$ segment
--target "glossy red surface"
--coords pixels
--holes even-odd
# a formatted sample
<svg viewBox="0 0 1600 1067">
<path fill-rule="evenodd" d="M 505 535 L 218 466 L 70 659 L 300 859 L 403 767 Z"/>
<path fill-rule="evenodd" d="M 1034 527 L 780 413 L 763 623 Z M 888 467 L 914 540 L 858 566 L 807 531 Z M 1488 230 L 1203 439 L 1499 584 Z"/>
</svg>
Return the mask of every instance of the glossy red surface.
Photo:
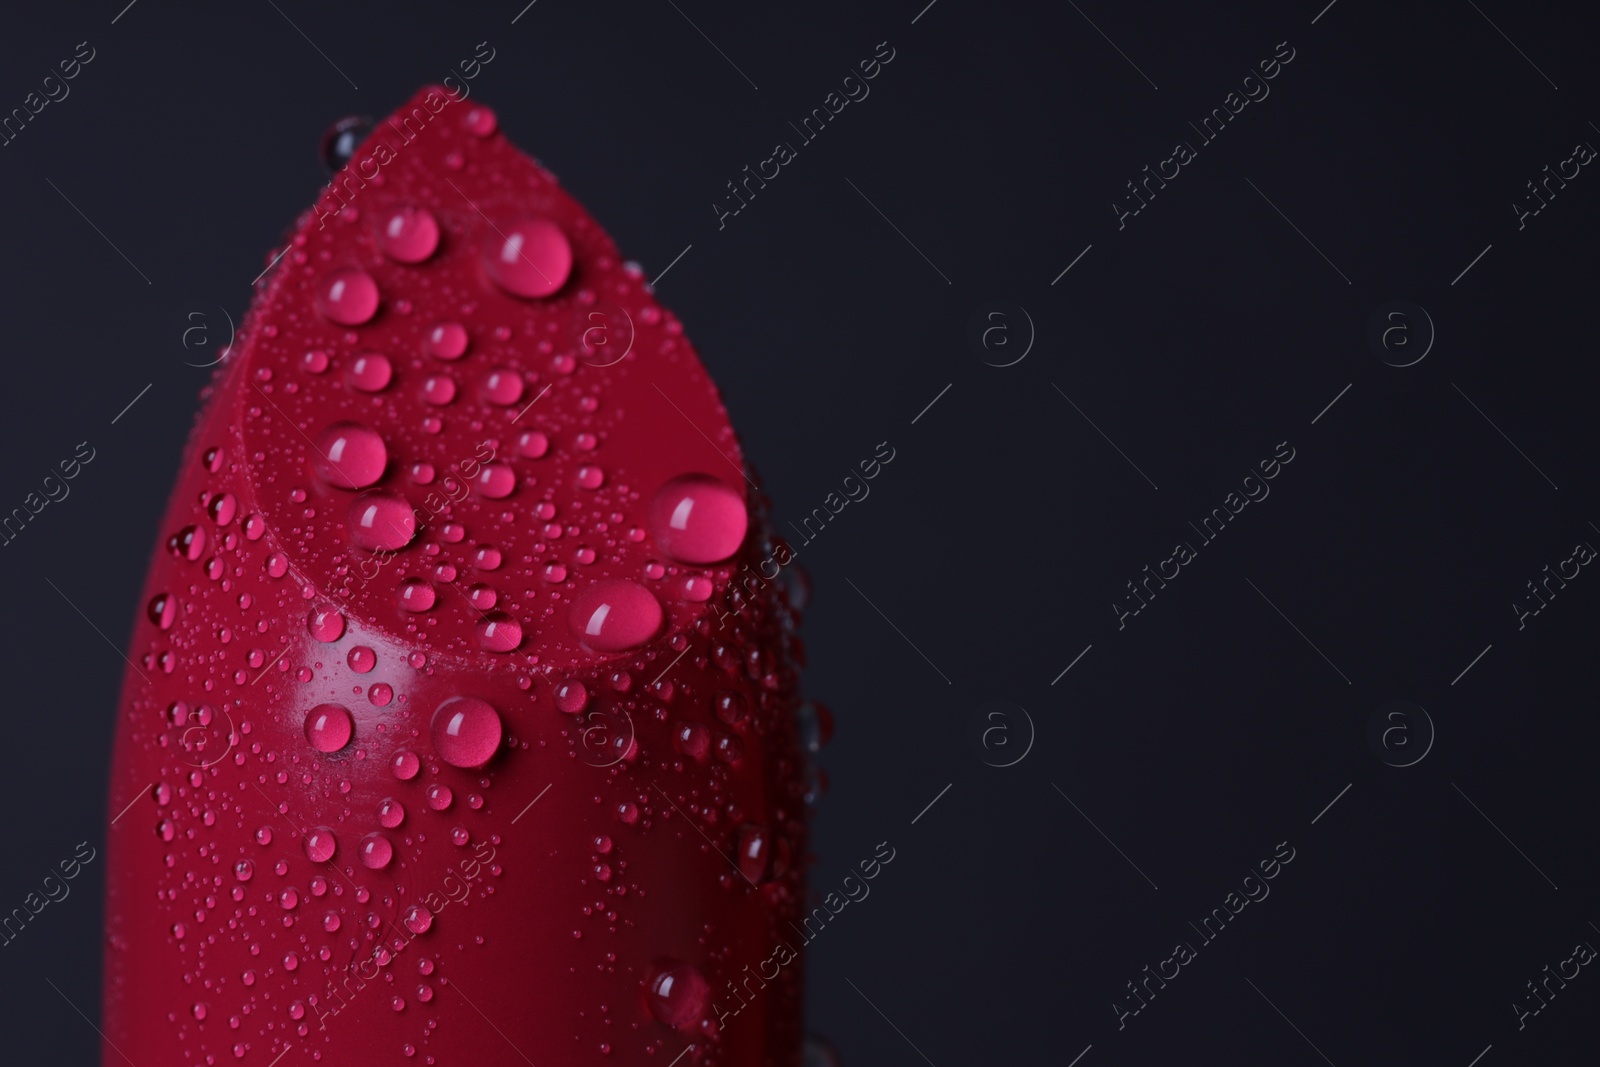
<svg viewBox="0 0 1600 1067">
<path fill-rule="evenodd" d="M 794 933 L 804 894 L 807 759 L 795 725 L 798 643 L 783 577 L 759 569 L 774 556 L 763 508 L 717 393 L 679 325 L 605 233 L 544 169 L 514 149 L 487 109 L 427 88 L 376 128 L 280 250 L 207 397 L 180 471 L 145 589 L 128 656 L 111 785 L 105 1009 L 104 1063 L 294 1065 L 797 1064 L 801 1051 L 801 960 L 756 973 Z M 651 504 L 664 485 L 686 475 L 709 476 L 750 512 L 749 531 L 727 560 L 675 560 L 651 535 Z M 757 841 L 797 863 L 735 863 Z"/>
</svg>

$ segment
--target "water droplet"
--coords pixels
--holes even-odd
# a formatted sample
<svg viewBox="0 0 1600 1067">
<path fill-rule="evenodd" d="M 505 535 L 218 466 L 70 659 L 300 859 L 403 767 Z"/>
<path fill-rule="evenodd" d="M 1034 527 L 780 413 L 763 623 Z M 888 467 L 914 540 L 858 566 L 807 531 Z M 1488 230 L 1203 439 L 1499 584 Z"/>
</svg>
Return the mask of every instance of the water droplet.
<svg viewBox="0 0 1600 1067">
<path fill-rule="evenodd" d="M 484 397 L 492 403 L 504 406 L 508 406 L 520 400 L 524 392 L 524 382 L 519 372 L 505 368 L 495 368 L 484 378 L 483 389 Z"/>
<path fill-rule="evenodd" d="M 701 1019 L 708 1001 L 709 985 L 699 971 L 691 965 L 673 960 L 665 960 L 658 962 L 646 985 L 648 1007 L 652 1016 L 659 1021 L 675 1027 L 689 1027 Z"/>
<path fill-rule="evenodd" d="M 435 749 L 444 761 L 458 768 L 476 768 L 487 762 L 499 747 L 503 738 L 503 724 L 497 711 L 487 702 L 474 697 L 453 697 L 441 704 L 432 717 L 431 734 Z"/>
<path fill-rule="evenodd" d="M 677 729 L 676 742 L 678 750 L 698 761 L 704 762 L 710 752 L 710 734 L 704 727 L 696 724 L 688 724 Z"/>
<path fill-rule="evenodd" d="M 535 431 L 527 431 L 520 434 L 516 440 L 515 447 L 518 455 L 527 458 L 542 458 L 549 450 L 549 441 L 546 434 Z"/>
<path fill-rule="evenodd" d="M 432 255 L 438 246 L 440 233 L 438 224 L 433 215 L 424 207 L 400 206 L 384 213 L 380 222 L 378 243 L 386 255 L 402 263 L 411 264 L 420 263 Z"/>
<path fill-rule="evenodd" d="M 347 664 L 354 672 L 363 674 L 368 673 L 374 669 L 377 658 L 375 652 L 368 646 L 354 646 L 347 655 Z"/>
<path fill-rule="evenodd" d="M 392 365 L 388 357 L 380 353 L 366 352 L 357 355 L 351 363 L 348 375 L 348 379 L 352 387 L 365 392 L 378 392 L 386 388 L 392 379 L 393 372 Z"/>
<path fill-rule="evenodd" d="M 482 250 L 483 264 L 491 280 L 511 295 L 533 298 L 549 296 L 560 289 L 570 274 L 573 261 L 572 248 L 566 236 L 557 225 L 545 219 L 523 218 L 498 229 L 492 229 L 486 233 Z"/>
<path fill-rule="evenodd" d="M 404 915 L 403 922 L 409 932 L 419 935 L 425 933 L 430 929 L 433 922 L 433 914 L 428 908 L 420 904 L 415 904 L 408 908 Z"/>
<path fill-rule="evenodd" d="M 736 491 L 718 478 L 704 474 L 686 474 L 668 481 L 654 496 L 649 511 L 649 524 L 657 546 L 669 557 L 682 563 L 701 564 L 719 562 L 733 555 L 743 542 L 748 526 L 747 509 Z"/>
<path fill-rule="evenodd" d="M 336 641 L 344 634 L 345 620 L 342 614 L 335 608 L 327 606 L 311 608 L 307 620 L 307 628 L 312 637 L 320 642 L 329 643 Z"/>
<path fill-rule="evenodd" d="M 504 613 L 495 612 L 486 616 L 477 623 L 476 630 L 480 646 L 486 650 L 494 652 L 511 652 L 521 643 L 523 632 L 520 623 Z"/>
<path fill-rule="evenodd" d="M 425 348 L 428 354 L 443 360 L 454 360 L 460 358 L 465 352 L 468 346 L 469 336 L 464 326 L 455 322 L 445 322 L 434 325 L 427 336 Z"/>
<path fill-rule="evenodd" d="M 162 630 L 169 630 L 174 623 L 177 612 L 177 600 L 169 594 L 163 593 L 151 599 L 147 606 L 147 614 L 151 621 Z"/>
<path fill-rule="evenodd" d="M 324 350 L 309 350 L 302 355 L 301 366 L 310 373 L 319 374 L 325 372 L 330 364 L 330 358 Z"/>
<path fill-rule="evenodd" d="M 408 545 L 416 533 L 416 514 L 410 504 L 397 494 L 383 491 L 369 491 L 352 501 L 349 511 L 347 525 L 351 542 L 359 547 L 375 551 L 396 551 Z"/>
<path fill-rule="evenodd" d="M 398 828 L 403 822 L 405 818 L 405 811 L 402 803 L 394 798 L 385 798 L 379 805 L 377 811 L 378 820 L 383 827 L 390 829 Z"/>
<path fill-rule="evenodd" d="M 570 714 L 577 714 L 587 706 L 588 696 L 586 688 L 582 682 L 574 679 L 563 682 L 556 687 L 553 694 L 554 703 L 559 711 Z"/>
<path fill-rule="evenodd" d="M 687 575 L 681 581 L 678 588 L 678 595 L 684 600 L 697 603 L 702 603 L 709 599 L 714 589 L 714 585 L 710 579 L 700 575 Z"/>
<path fill-rule="evenodd" d="M 204 554 L 207 541 L 206 529 L 193 525 L 185 527 L 171 537 L 168 542 L 168 548 L 173 554 L 191 562 L 196 561 Z"/>
<path fill-rule="evenodd" d="M 340 325 L 355 326 L 368 322 L 376 313 L 379 301 L 379 292 L 375 280 L 366 272 L 358 268 L 345 268 L 329 273 L 318 286 L 315 298 L 316 308 L 323 316 Z"/>
<path fill-rule="evenodd" d="M 348 709 L 338 704 L 320 704 L 310 710 L 305 718 L 304 729 L 307 739 L 316 750 L 327 753 L 338 751 L 349 743 L 354 733 L 354 724 Z"/>
<path fill-rule="evenodd" d="M 324 133 L 320 145 L 320 157 L 325 167 L 330 171 L 339 171 L 348 164 L 359 146 L 372 131 L 373 123 L 371 119 L 360 116 L 348 116 L 339 120 Z"/>
<path fill-rule="evenodd" d="M 510 495 L 516 486 L 516 475 L 509 466 L 499 463 L 491 463 L 484 466 L 478 473 L 473 484 L 477 492 L 483 496 L 492 499 L 502 499 Z"/>
<path fill-rule="evenodd" d="M 482 138 L 490 137 L 497 130 L 497 118 L 495 114 L 490 108 L 480 105 L 476 105 L 467 111 L 462 121 L 463 128 L 472 135 Z"/>
<path fill-rule="evenodd" d="M 724 691 L 717 694 L 713 701 L 713 707 L 719 719 L 725 723 L 733 725 L 743 722 L 748 715 L 748 699 L 742 694 L 735 691 Z"/>
<path fill-rule="evenodd" d="M 737 737 L 732 735 L 723 735 L 717 739 L 716 751 L 719 758 L 730 764 L 737 764 L 742 760 L 744 752 L 743 742 Z"/>
<path fill-rule="evenodd" d="M 253 876 L 254 868 L 252 861 L 245 859 L 241 859 L 234 864 L 234 874 L 237 881 L 246 882 L 250 881 Z"/>
<path fill-rule="evenodd" d="M 575 477 L 575 483 L 581 488 L 592 490 L 597 489 L 603 485 L 605 480 L 605 473 L 601 467 L 594 465 L 586 465 L 578 468 Z"/>
<path fill-rule="evenodd" d="M 771 870 L 772 850 L 771 832 L 762 826 L 746 825 L 739 830 L 735 853 L 739 869 L 746 879 L 752 882 L 767 881 Z"/>
<path fill-rule="evenodd" d="M 663 610 L 658 600 L 642 585 L 627 579 L 612 579 L 599 582 L 582 591 L 573 599 L 569 613 L 569 625 L 573 633 L 589 648 L 602 652 L 619 652 L 641 646 L 658 632 L 663 620 Z"/>
<path fill-rule="evenodd" d="M 388 461 L 387 449 L 382 437 L 374 430 L 355 422 L 336 422 L 325 428 L 316 440 L 312 464 L 314 472 L 324 481 L 339 488 L 358 489 L 374 485 L 383 474 Z"/>
<path fill-rule="evenodd" d="M 409 780 L 415 777 L 420 769 L 420 759 L 416 754 L 408 750 L 400 750 L 395 753 L 391 760 L 390 767 L 395 777 L 401 780 Z"/>
<path fill-rule="evenodd" d="M 454 380 L 446 374 L 430 375 L 423 381 L 419 394 L 425 403 L 438 406 L 447 405 L 453 401 L 457 392 L 457 386 Z"/>
<path fill-rule="evenodd" d="M 393 846 L 387 837 L 380 833 L 374 832 L 366 835 L 360 843 L 359 852 L 362 864 L 370 869 L 382 869 L 391 862 L 393 855 Z"/>
<path fill-rule="evenodd" d="M 425 791 L 425 799 L 428 805 L 432 810 L 439 811 L 447 810 L 453 802 L 453 792 L 449 787 L 438 783 L 434 783 L 429 785 Z"/>
<path fill-rule="evenodd" d="M 237 512 L 237 499 L 232 493 L 221 493 L 213 498 L 207 506 L 207 512 L 215 523 L 219 526 L 226 526 L 232 521 Z"/>
<path fill-rule="evenodd" d="M 309 859 L 317 863 L 326 863 L 332 858 L 336 850 L 337 844 L 334 832 L 330 827 L 320 826 L 309 831 L 304 841 L 304 850 Z"/>
<path fill-rule="evenodd" d="M 414 577 L 401 582 L 399 597 L 402 608 L 414 612 L 426 612 L 434 606 L 437 594 L 434 586 L 426 579 Z"/>
</svg>

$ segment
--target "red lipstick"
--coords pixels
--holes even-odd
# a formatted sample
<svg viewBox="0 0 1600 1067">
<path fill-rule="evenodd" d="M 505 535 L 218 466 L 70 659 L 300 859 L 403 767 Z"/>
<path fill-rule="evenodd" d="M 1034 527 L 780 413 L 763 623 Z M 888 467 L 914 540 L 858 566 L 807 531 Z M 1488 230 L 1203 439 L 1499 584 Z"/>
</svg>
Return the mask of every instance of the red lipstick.
<svg viewBox="0 0 1600 1067">
<path fill-rule="evenodd" d="M 207 388 L 145 585 L 119 711 L 110 800 L 108 867 L 104 1064 L 465 1064 L 768 1065 L 800 1062 L 802 960 L 763 970 L 803 913 L 809 747 L 797 733 L 798 610 L 785 579 L 756 576 L 781 551 L 719 396 L 679 323 L 603 230 L 544 168 L 512 147 L 489 108 L 429 87 L 375 127 L 270 260 L 235 343 Z"/>
</svg>

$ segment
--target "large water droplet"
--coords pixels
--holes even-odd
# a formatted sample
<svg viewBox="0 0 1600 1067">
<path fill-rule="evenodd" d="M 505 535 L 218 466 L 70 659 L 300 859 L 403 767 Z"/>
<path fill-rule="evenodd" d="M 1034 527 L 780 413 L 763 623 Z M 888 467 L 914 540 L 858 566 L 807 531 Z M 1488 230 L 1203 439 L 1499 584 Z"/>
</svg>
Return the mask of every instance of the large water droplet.
<svg viewBox="0 0 1600 1067">
<path fill-rule="evenodd" d="M 379 302 L 379 291 L 375 280 L 366 272 L 358 268 L 345 268 L 328 273 L 317 287 L 315 302 L 318 311 L 326 318 L 341 325 L 354 326 L 366 323 L 376 314 Z"/>
<path fill-rule="evenodd" d="M 437 406 L 447 405 L 454 400 L 457 390 L 457 384 L 448 374 L 428 375 L 423 381 L 420 391 L 421 399 L 426 403 Z"/>
<path fill-rule="evenodd" d="M 612 579 L 599 582 L 585 589 L 574 598 L 569 613 L 569 625 L 573 633 L 589 648 L 602 652 L 620 652 L 642 645 L 658 632 L 663 620 L 663 611 L 659 602 L 650 591 L 636 582 L 626 579 Z"/>
<path fill-rule="evenodd" d="M 426 907 L 419 903 L 408 908 L 404 915 L 403 922 L 407 930 L 414 934 L 420 935 L 427 932 L 431 927 L 433 920 L 432 912 Z"/>
<path fill-rule="evenodd" d="M 549 440 L 546 434 L 536 431 L 525 431 L 518 436 L 515 445 L 518 454 L 527 458 L 540 458 L 548 452 L 549 446 Z"/>
<path fill-rule="evenodd" d="M 391 770 L 395 777 L 402 780 L 409 780 L 415 777 L 420 769 L 420 760 L 416 754 L 408 750 L 399 750 L 393 756 L 390 764 Z"/>
<path fill-rule="evenodd" d="M 486 650 L 494 652 L 511 652 L 521 643 L 523 632 L 520 623 L 510 616 L 499 612 L 493 612 L 483 617 L 478 623 L 476 629 L 480 646 Z"/>
<path fill-rule="evenodd" d="M 516 403 L 524 394 L 524 384 L 520 373 L 514 370 L 503 368 L 495 368 L 484 378 L 483 393 L 486 399 L 498 405 L 506 406 Z"/>
<path fill-rule="evenodd" d="M 174 624 L 177 612 L 177 600 L 169 594 L 163 593 L 151 599 L 147 606 L 147 616 L 162 630 L 168 630 Z"/>
<path fill-rule="evenodd" d="M 427 353 L 442 360 L 454 360 L 460 358 L 466 351 L 469 339 L 467 331 L 461 324 L 453 322 L 443 322 L 434 326 L 427 336 L 425 346 Z"/>
<path fill-rule="evenodd" d="M 306 836 L 304 842 L 304 849 L 308 858 L 317 863 L 324 863 L 330 861 L 336 850 L 337 844 L 334 832 L 330 827 L 320 826 L 311 830 Z"/>
<path fill-rule="evenodd" d="M 237 512 L 237 499 L 233 494 L 224 492 L 214 496 L 207 506 L 207 513 L 218 526 L 226 526 L 232 521 Z"/>
<path fill-rule="evenodd" d="M 387 837 L 380 833 L 374 832 L 366 835 L 362 840 L 359 847 L 361 862 L 370 869 L 382 869 L 391 862 L 393 855 L 393 846 Z"/>
<path fill-rule="evenodd" d="M 559 684 L 553 692 L 553 699 L 558 711 L 570 714 L 577 714 L 586 707 L 588 700 L 587 688 L 582 681 L 572 679 Z"/>
<path fill-rule="evenodd" d="M 179 556 L 191 562 L 198 560 L 204 553 L 207 542 L 206 530 L 202 527 L 191 525 L 185 527 L 171 537 L 168 542 L 168 548 L 174 555 Z"/>
<path fill-rule="evenodd" d="M 691 473 L 674 478 L 661 487 L 654 496 L 649 511 L 649 521 L 653 537 L 663 553 L 680 562 L 695 564 L 704 564 L 722 561 L 734 554 L 743 542 L 748 526 L 748 511 L 735 490 L 719 479 L 707 474 Z"/>
<path fill-rule="evenodd" d="M 351 363 L 348 374 L 348 379 L 352 387 L 365 392 L 378 392 L 387 387 L 392 378 L 393 373 L 392 364 L 386 355 L 374 352 L 358 353 Z"/>
<path fill-rule="evenodd" d="M 349 510 L 347 526 L 351 542 L 359 547 L 375 551 L 396 551 L 408 545 L 416 533 L 416 513 L 404 498 L 392 493 L 381 491 L 370 491 L 353 500 Z"/>
<path fill-rule="evenodd" d="M 312 463 L 315 473 L 327 483 L 341 488 L 352 489 L 366 488 L 377 482 L 384 472 L 388 458 L 384 439 L 375 431 L 359 423 L 344 421 L 330 424 L 317 438 Z"/>
<path fill-rule="evenodd" d="M 345 628 L 345 618 L 336 608 L 325 606 L 311 608 L 307 618 L 308 632 L 318 641 L 328 643 L 339 640 Z"/>
<path fill-rule="evenodd" d="M 403 805 L 397 798 L 385 798 L 379 805 L 377 811 L 378 820 L 383 827 L 390 829 L 395 829 L 403 823 L 406 814 Z"/>
<path fill-rule="evenodd" d="M 515 472 L 507 465 L 499 463 L 489 463 L 479 471 L 473 483 L 474 489 L 481 495 L 490 499 L 502 499 L 510 495 L 516 487 L 517 480 Z"/>
<path fill-rule="evenodd" d="M 503 724 L 497 711 L 485 701 L 474 697 L 453 697 L 441 704 L 431 719 L 431 735 L 435 749 L 445 762 L 460 768 L 476 768 L 486 763 L 500 746 L 503 736 Z"/>
<path fill-rule="evenodd" d="M 491 229 L 486 233 L 482 250 L 482 260 L 489 277 L 502 289 L 513 295 L 532 298 L 549 296 L 561 288 L 571 271 L 573 260 L 572 248 L 565 234 L 552 221 L 536 218 L 522 218 L 499 229 Z"/>
<path fill-rule="evenodd" d="M 338 704 L 321 704 L 311 709 L 307 714 L 304 725 L 305 734 L 312 747 L 325 753 L 338 751 L 346 746 L 353 736 L 354 724 L 348 709 Z"/>
<path fill-rule="evenodd" d="M 427 579 L 413 577 L 401 582 L 399 596 L 401 606 L 408 611 L 423 612 L 430 610 L 436 602 L 436 589 Z"/>
<path fill-rule="evenodd" d="M 402 263 L 411 264 L 419 263 L 431 256 L 438 246 L 440 233 L 438 224 L 434 217 L 425 207 L 401 206 L 383 213 L 380 220 L 378 242 L 385 254 Z"/>
<path fill-rule="evenodd" d="M 709 986 L 702 974 L 691 965 L 673 960 L 659 961 L 646 984 L 647 1002 L 651 1015 L 659 1021 L 675 1027 L 690 1027 L 702 1017 L 708 1000 Z"/>
</svg>

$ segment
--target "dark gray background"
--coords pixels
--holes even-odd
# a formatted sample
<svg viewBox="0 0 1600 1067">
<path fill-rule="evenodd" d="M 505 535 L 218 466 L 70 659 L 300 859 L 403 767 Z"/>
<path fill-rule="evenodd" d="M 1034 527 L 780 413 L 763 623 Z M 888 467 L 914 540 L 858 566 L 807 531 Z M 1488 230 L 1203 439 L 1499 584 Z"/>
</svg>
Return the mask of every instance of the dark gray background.
<svg viewBox="0 0 1600 1067">
<path fill-rule="evenodd" d="M 898 859 L 812 946 L 808 1012 L 849 1064 L 1100 1063 L 1533 1064 L 1593 1053 L 1600 978 L 1582 974 L 1519 1033 L 1511 1002 L 1582 939 L 1600 944 L 1594 644 L 1600 581 L 1586 570 L 1520 632 L 1510 603 L 1584 539 L 1600 545 L 1595 489 L 1593 261 L 1600 179 L 1584 172 L 1519 232 L 1512 202 L 1596 130 L 1592 29 L 1570 5 L 1309 3 L 1003 5 L 907 2 L 538 4 L 427 4 L 186 3 L 114 1 L 8 12 L 0 47 L 0 111 L 9 110 L 84 39 L 97 57 L 0 157 L 6 350 L 0 511 L 9 511 L 85 438 L 96 460 L 0 554 L 7 604 L 3 912 L 85 839 L 100 843 L 123 642 L 205 371 L 188 326 L 240 318 L 267 249 L 325 182 L 316 147 L 324 127 L 351 111 L 381 115 L 488 40 L 497 56 L 472 85 L 518 145 L 541 157 L 652 277 L 692 244 L 657 289 L 686 323 L 771 491 L 780 523 L 801 518 L 884 440 L 898 457 L 800 556 L 814 579 L 806 688 L 839 718 L 816 824 L 814 886 L 825 891 L 885 839 Z M 92 1063 L 98 1005 L 100 859 L 0 953 L 6 1064 Z M 1283 440 L 1297 451 L 1271 489 L 1119 633 L 1110 603 Z M 897 57 L 795 162 L 719 233 L 711 203 L 885 39 Z M 1284 840 L 1295 861 L 1122 1032 L 1111 1003 Z M 1296 59 L 1121 232 L 1110 204 L 1285 39 Z M 1438 735 L 1425 760 L 1403 770 L 1382 764 L 1365 737 L 1374 708 L 1395 698 L 1425 706 Z M 1371 312 L 1399 298 L 1427 308 L 1438 342 L 1417 366 L 1386 367 L 1364 340 Z M 1026 308 L 1038 335 L 1025 361 L 999 370 L 967 344 L 969 318 L 996 298 Z M 1005 752 L 968 744 L 969 717 L 990 698 L 1027 708 L 1037 743 L 1013 768 L 1026 728 L 1014 714 Z"/>
</svg>

